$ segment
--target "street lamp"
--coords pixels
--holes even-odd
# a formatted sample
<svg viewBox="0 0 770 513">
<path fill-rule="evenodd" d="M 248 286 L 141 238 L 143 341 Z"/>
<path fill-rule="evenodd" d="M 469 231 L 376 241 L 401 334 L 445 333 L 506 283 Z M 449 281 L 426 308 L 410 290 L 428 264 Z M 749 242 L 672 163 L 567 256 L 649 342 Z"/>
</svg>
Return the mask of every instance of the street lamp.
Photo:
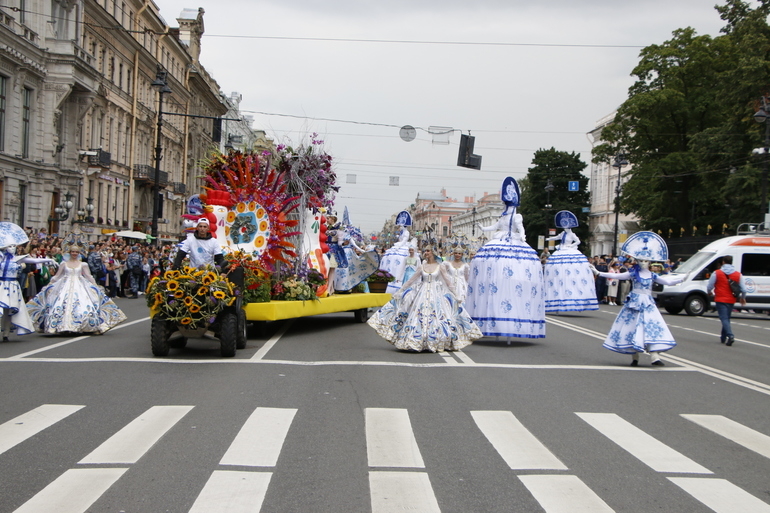
<svg viewBox="0 0 770 513">
<path fill-rule="evenodd" d="M 760 220 L 768 211 L 767 191 L 768 185 L 768 163 L 770 148 L 770 121 L 767 120 L 770 116 L 770 107 L 767 96 L 763 96 L 761 106 L 754 115 L 755 121 L 765 124 L 764 155 L 763 170 L 761 184 Z"/>
<path fill-rule="evenodd" d="M 624 154 L 620 153 L 615 156 L 612 166 L 618 168 L 618 177 L 615 192 L 615 203 L 614 207 L 615 213 L 614 234 L 613 245 L 613 257 L 617 257 L 618 228 L 619 218 L 619 197 L 621 190 L 621 171 L 622 167 L 628 165 L 628 162 L 625 158 Z"/>
<path fill-rule="evenodd" d="M 550 202 L 550 194 L 554 189 L 555 188 L 550 179 L 549 178 L 547 184 L 544 188 L 544 189 L 547 193 L 547 202 L 545 206 L 546 209 L 549 210 L 552 208 L 552 204 Z"/>
<path fill-rule="evenodd" d="M 72 201 L 73 195 L 69 191 L 65 193 L 64 201 L 54 208 L 55 216 L 49 217 L 49 222 L 59 222 L 68 219 L 69 213 L 73 207 L 73 203 Z"/>
<path fill-rule="evenodd" d="M 474 206 L 472 209 L 472 237 L 475 237 L 476 214 L 476 209 Z"/>
<path fill-rule="evenodd" d="M 153 205 L 151 235 L 157 245 L 158 240 L 158 216 L 160 205 L 160 195 L 159 191 L 160 173 L 160 164 L 162 151 L 161 140 L 163 121 L 162 115 L 163 113 L 163 95 L 173 92 L 167 84 L 167 72 L 158 64 L 156 75 L 156 79 L 152 82 L 151 86 L 157 89 L 159 97 L 158 102 L 157 131 L 155 154 L 155 167 L 153 191 Z"/>
<path fill-rule="evenodd" d="M 79 208 L 76 213 L 78 218 L 72 221 L 73 224 L 90 222 L 91 215 L 95 207 L 93 204 L 93 198 L 89 196 L 86 200 L 87 204 L 83 207 Z"/>
</svg>

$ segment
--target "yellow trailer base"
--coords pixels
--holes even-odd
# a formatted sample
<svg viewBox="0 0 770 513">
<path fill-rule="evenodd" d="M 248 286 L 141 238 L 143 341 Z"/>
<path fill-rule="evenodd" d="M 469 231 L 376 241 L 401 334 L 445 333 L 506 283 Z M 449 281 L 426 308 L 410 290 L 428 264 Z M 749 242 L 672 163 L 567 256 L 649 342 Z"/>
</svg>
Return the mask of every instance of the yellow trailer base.
<svg viewBox="0 0 770 513">
<path fill-rule="evenodd" d="M 271 321 L 340 312 L 351 311 L 355 313 L 358 320 L 367 318 L 359 311 L 374 307 L 381 307 L 391 300 L 391 293 L 352 293 L 350 294 L 336 294 L 330 297 L 304 301 L 272 301 L 264 303 L 250 303 L 244 307 L 247 319 L 251 321 Z"/>
</svg>

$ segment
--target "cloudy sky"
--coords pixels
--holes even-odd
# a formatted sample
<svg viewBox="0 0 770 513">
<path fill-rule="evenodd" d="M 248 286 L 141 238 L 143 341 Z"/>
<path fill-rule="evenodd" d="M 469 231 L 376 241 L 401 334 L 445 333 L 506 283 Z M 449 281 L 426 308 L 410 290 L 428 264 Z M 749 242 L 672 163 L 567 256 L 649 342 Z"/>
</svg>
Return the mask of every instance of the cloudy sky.
<svg viewBox="0 0 770 513">
<path fill-rule="evenodd" d="M 366 232 L 379 229 L 390 215 L 410 206 L 419 192 L 437 192 L 444 187 L 456 199 L 498 191 L 504 177 L 524 178 L 536 150 L 546 148 L 579 153 L 588 164 L 591 145 L 586 133 L 626 99 L 632 71 L 643 46 L 667 41 L 674 29 L 692 26 L 701 34 L 717 35 L 723 24 L 713 6 L 717 0 L 384 0 L 155 0 L 165 20 L 173 27 L 183 8 L 205 8 L 201 61 L 226 95 L 235 90 L 243 95 L 242 112 L 254 115 L 255 125 L 277 141 L 299 144 L 316 131 L 335 160 L 341 190 L 336 203 L 339 211 L 348 206 L 352 221 Z M 460 132 L 475 136 L 475 153 L 483 156 L 481 171 L 456 167 Z M 430 127 L 454 128 L 447 146 L 433 143 Z M 410 124 L 418 129 L 416 139 L 406 143 L 399 138 L 399 127 Z M 398 186 L 389 185 L 391 177 L 398 177 Z"/>
</svg>

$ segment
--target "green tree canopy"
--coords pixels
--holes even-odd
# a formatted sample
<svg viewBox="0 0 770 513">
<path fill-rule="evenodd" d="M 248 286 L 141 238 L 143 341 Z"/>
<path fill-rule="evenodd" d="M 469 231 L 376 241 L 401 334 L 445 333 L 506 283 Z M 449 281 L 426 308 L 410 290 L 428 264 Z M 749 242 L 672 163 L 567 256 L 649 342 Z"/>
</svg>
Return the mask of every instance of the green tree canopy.
<svg viewBox="0 0 770 513">
<path fill-rule="evenodd" d="M 538 235 L 547 235 L 549 228 L 555 228 L 554 217 L 559 210 L 568 210 L 577 216 L 580 223 L 579 227 L 573 230 L 578 237 L 584 241 L 588 238 L 588 213 L 583 213 L 583 207 L 590 207 L 590 198 L 587 190 L 588 178 L 581 173 L 587 166 L 575 152 L 569 153 L 552 148 L 547 150 L 541 149 L 535 152 L 532 162 L 533 167 L 529 168 L 527 176 L 519 182 L 521 190 L 521 204 L 519 210 L 523 217 L 528 243 L 533 247 L 537 247 Z M 574 192 L 568 190 L 569 181 L 579 181 L 579 190 Z M 546 188 L 550 182 L 554 189 L 549 194 Z M 550 208 L 545 207 L 550 204 Z"/>
<path fill-rule="evenodd" d="M 697 226 L 704 230 L 707 225 L 718 226 L 725 222 L 734 227 L 742 222 L 755 221 L 760 211 L 761 178 L 763 161 L 752 156 L 752 149 L 763 145 L 764 131 L 753 119 L 761 95 L 766 93 L 770 84 L 770 28 L 767 23 L 769 1 L 763 0 L 755 10 L 742 0 L 728 0 L 726 4 L 716 8 L 727 24 L 719 37 L 698 36 L 692 28 L 677 29 L 670 40 L 660 45 L 651 45 L 641 51 L 639 63 L 631 73 L 637 79 L 629 90 L 629 98 L 619 107 L 615 120 L 602 131 L 603 144 L 594 148 L 593 162 L 610 162 L 617 153 L 624 153 L 632 165 L 626 172 L 630 178 L 621 191 L 621 211 L 637 215 L 646 229 L 664 232 Z"/>
</svg>

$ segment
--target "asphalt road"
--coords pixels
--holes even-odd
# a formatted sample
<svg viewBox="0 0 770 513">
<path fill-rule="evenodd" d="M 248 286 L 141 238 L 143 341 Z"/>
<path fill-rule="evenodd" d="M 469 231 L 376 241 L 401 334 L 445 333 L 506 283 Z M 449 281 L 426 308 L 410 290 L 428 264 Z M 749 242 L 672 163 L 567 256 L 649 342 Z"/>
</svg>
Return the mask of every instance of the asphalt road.
<svg viewBox="0 0 770 513">
<path fill-rule="evenodd" d="M 735 346 L 719 344 L 719 322 L 714 313 L 701 317 L 663 315 L 679 345 L 664 356 L 665 368 L 653 368 L 643 355 L 639 368 L 629 368 L 630 357 L 602 349 L 601 343 L 620 307 L 603 306 L 599 311 L 549 317 L 545 340 L 483 339 L 459 353 L 400 353 L 349 313 L 298 319 L 252 327 L 247 347 L 232 358 L 220 358 L 216 339 L 195 339 L 163 359 L 151 356 L 148 312 L 143 300 L 117 300 L 130 319 L 105 335 L 81 337 L 28 335 L 0 345 L 0 513 L 11 512 L 341 512 L 605 512 L 770 512 L 770 315 L 735 314 Z"/>
</svg>

